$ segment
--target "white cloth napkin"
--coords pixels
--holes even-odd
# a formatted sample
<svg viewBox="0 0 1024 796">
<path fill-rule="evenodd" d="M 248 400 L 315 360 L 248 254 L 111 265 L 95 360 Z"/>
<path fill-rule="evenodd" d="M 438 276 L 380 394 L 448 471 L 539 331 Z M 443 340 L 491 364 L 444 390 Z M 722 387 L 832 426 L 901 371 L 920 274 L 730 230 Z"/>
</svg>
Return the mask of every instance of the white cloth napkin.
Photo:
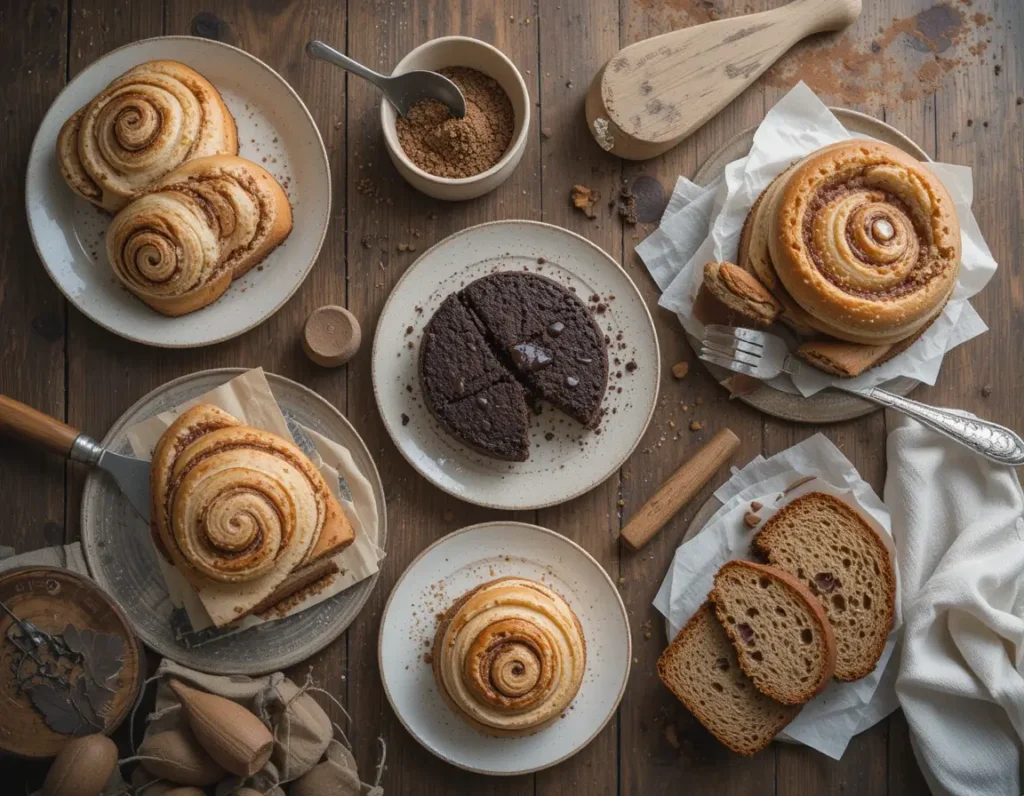
<svg viewBox="0 0 1024 796">
<path fill-rule="evenodd" d="M 905 640 L 896 689 L 910 728 L 913 748 L 929 786 L 935 794 L 1020 796 L 1022 747 L 1024 736 L 1024 495 L 1014 470 L 993 464 L 912 420 L 904 419 L 887 440 L 888 475 L 883 496 L 891 514 L 902 579 L 902 599 Z"/>
</svg>

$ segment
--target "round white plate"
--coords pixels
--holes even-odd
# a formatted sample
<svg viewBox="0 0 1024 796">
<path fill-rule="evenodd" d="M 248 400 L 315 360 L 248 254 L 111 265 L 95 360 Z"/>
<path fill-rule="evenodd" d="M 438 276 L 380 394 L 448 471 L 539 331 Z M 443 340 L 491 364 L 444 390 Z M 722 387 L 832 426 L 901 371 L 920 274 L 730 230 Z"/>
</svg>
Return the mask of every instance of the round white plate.
<svg viewBox="0 0 1024 796">
<path fill-rule="evenodd" d="M 457 767 L 490 775 L 517 775 L 550 767 L 570 757 L 595 738 L 615 712 L 628 681 L 631 661 L 631 636 L 626 611 L 616 587 L 600 565 L 577 544 L 548 529 L 517 522 L 491 522 L 464 528 L 449 534 L 422 552 L 402 574 L 388 599 L 381 624 L 378 652 L 384 690 L 402 725 L 428 750 Z M 562 719 L 535 734 L 521 738 L 493 738 L 467 725 L 443 702 L 425 655 L 433 641 L 438 615 L 469 589 L 503 576 L 521 576 L 542 582 L 565 598 L 581 622 L 587 646 L 586 669 L 580 691 Z"/>
<path fill-rule="evenodd" d="M 503 221 L 483 224 L 460 231 L 427 250 L 407 271 L 392 291 L 379 319 L 373 349 L 373 381 L 378 407 L 390 435 L 412 466 L 436 486 L 458 498 L 487 507 L 515 510 L 535 509 L 564 502 L 590 490 L 614 473 L 632 452 L 646 430 L 657 401 L 660 371 L 658 340 L 649 311 L 629 276 L 608 254 L 584 238 L 559 227 L 533 221 Z M 539 416 L 532 416 L 530 459 L 520 464 L 494 460 L 467 449 L 440 428 L 423 403 L 417 367 L 422 331 L 441 302 L 460 287 L 497 270 L 533 270 L 574 289 L 579 297 L 601 311 L 593 315 L 608 337 L 609 383 L 604 403 L 605 415 L 598 430 L 591 432 L 547 405 Z"/>
<path fill-rule="evenodd" d="M 30 229 L 39 256 L 56 285 L 80 311 L 101 326 L 125 338 L 155 346 L 180 348 L 206 345 L 234 337 L 257 325 L 278 310 L 301 284 L 318 257 L 330 216 L 331 195 L 328 159 L 318 129 L 301 99 L 279 74 L 248 53 L 217 41 L 185 36 L 169 36 L 139 41 L 112 51 L 89 66 L 63 89 L 45 116 L 32 146 L 26 180 L 26 202 Z M 236 121 L 241 156 L 266 167 L 284 187 L 292 205 L 294 226 L 290 237 L 259 266 L 234 283 L 218 301 L 202 310 L 177 318 L 164 317 L 126 291 L 114 277 L 105 253 L 104 237 L 111 217 L 71 192 L 60 175 L 55 149 L 58 132 L 64 121 L 106 87 L 110 81 L 136 65 L 154 59 L 176 59 L 200 72 L 217 87 Z"/>
</svg>

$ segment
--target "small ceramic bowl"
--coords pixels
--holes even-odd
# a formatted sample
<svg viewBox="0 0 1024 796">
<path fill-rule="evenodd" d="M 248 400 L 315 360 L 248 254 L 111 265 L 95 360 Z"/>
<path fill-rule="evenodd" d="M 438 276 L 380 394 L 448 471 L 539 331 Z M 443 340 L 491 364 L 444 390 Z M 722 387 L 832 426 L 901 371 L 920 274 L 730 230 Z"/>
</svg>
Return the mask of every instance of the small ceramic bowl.
<svg viewBox="0 0 1024 796">
<path fill-rule="evenodd" d="M 394 75 L 417 69 L 437 71 L 442 68 L 459 66 L 471 68 L 488 75 L 499 83 L 509 97 L 514 111 L 515 123 L 511 143 L 502 158 L 488 170 L 470 177 L 454 179 L 435 176 L 416 166 L 404 152 L 398 140 L 395 108 L 384 98 L 381 102 L 381 123 L 388 152 L 399 173 L 416 189 L 434 198 L 455 201 L 476 198 L 496 188 L 510 176 L 519 163 L 526 148 L 531 112 L 531 102 L 524 79 L 511 61 L 500 50 L 485 42 L 464 36 L 451 36 L 430 40 L 410 51 L 393 70 Z"/>
</svg>

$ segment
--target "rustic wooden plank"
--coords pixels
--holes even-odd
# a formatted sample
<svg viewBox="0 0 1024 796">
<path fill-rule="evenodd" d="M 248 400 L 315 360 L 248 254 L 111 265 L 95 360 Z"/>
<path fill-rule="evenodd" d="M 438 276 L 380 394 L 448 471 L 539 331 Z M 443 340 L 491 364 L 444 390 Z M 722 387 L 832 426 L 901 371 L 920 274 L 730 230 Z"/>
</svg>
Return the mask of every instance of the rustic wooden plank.
<svg viewBox="0 0 1024 796">
<path fill-rule="evenodd" d="M 686 528 L 698 509 L 724 479 L 720 477 L 713 481 L 639 553 L 621 552 L 622 592 L 630 613 L 634 643 L 634 662 L 630 684 L 621 709 L 620 777 L 622 793 L 677 793 L 681 774 L 693 792 L 766 793 L 766 783 L 774 782 L 775 762 L 771 750 L 750 759 L 734 755 L 717 742 L 662 685 L 655 674 L 655 662 L 666 644 L 663 617 L 650 605 Z M 761 451 L 762 422 L 758 414 L 738 401 L 730 401 L 693 354 L 674 315 L 657 307 L 659 292 L 633 249 L 655 227 L 657 222 L 624 229 L 624 265 L 643 293 L 657 326 L 662 357 L 661 397 L 653 422 L 640 448 L 623 470 L 622 517 L 627 520 L 676 468 L 721 427 L 730 427 L 743 442 L 733 461 L 741 465 Z M 708 156 L 736 133 L 763 118 L 762 88 L 755 84 L 686 141 L 660 158 L 640 163 L 624 162 L 624 184 L 633 186 L 639 178 L 652 178 L 662 185 L 667 199 L 679 175 L 692 176 Z M 718 16 L 719 3 L 620 3 L 622 18 L 620 46 L 670 30 L 709 21 Z M 670 367 L 681 360 L 690 363 L 690 373 L 682 380 L 673 379 Z M 755 3 L 750 10 L 764 10 L 774 5 L 768 1 Z M 688 426 L 694 420 L 704 426 L 693 432 Z M 737 7 L 723 13 L 741 13 Z"/>
<path fill-rule="evenodd" d="M 504 516 L 465 504 L 440 492 L 415 473 L 393 446 L 380 420 L 372 393 L 369 356 L 359 356 L 351 367 L 350 414 L 377 459 L 385 482 L 392 534 L 379 585 L 349 633 L 350 647 L 360 653 L 351 657 L 351 710 L 355 719 L 356 755 L 362 770 L 370 770 L 377 753 L 377 735 L 381 735 L 388 744 L 388 765 L 383 784 L 387 792 L 410 794 L 472 793 L 524 794 L 533 792 L 533 777 L 489 778 L 465 773 L 439 761 L 423 748 L 400 726 L 381 689 L 375 652 L 382 609 L 395 580 L 421 550 L 447 532 L 469 524 Z M 364 82 L 349 78 L 349 229 L 347 253 L 350 267 L 349 305 L 370 337 L 389 291 L 418 254 L 397 251 L 397 243 L 412 243 L 420 252 L 459 229 L 496 218 L 538 218 L 540 211 L 540 169 L 536 126 L 523 160 L 508 182 L 486 197 L 459 205 L 436 201 L 416 193 L 399 177 L 386 154 L 378 121 L 379 94 Z M 459 34 L 481 38 L 503 50 L 520 69 L 536 102 L 537 38 L 535 25 L 522 22 L 535 11 L 528 0 L 497 4 L 480 0 L 443 4 L 412 0 L 400 4 L 381 0 L 350 5 L 347 52 L 370 67 L 387 73 L 412 47 L 437 36 Z M 533 520 L 533 512 L 517 518 Z"/>
<path fill-rule="evenodd" d="M 25 217 L 24 176 L 29 153 L 40 120 L 65 81 L 67 9 L 65 2 L 46 6 L 28 2 L 8 4 L 0 12 L 0 66 L 5 76 L 3 129 L 0 133 L 0 207 L 7 222 L 0 254 L 0 311 L 4 332 L 0 350 L 0 392 L 59 418 L 65 418 L 64 374 L 66 309 L 64 299 L 48 277 L 34 249 Z M 57 457 L 5 439 L 0 442 L 0 489 L 9 507 L 7 521 L 0 530 L 0 542 L 21 552 L 64 541 L 64 463 Z"/>
<path fill-rule="evenodd" d="M 0 344 L 0 392 L 61 419 L 66 417 L 65 385 L 66 301 L 50 280 L 35 251 L 25 216 L 24 177 L 30 149 L 42 116 L 65 83 L 67 62 L 67 2 L 38 3 L 10 2 L 0 7 L 0 71 L 3 75 L 3 123 L 0 132 L 0 210 L 6 223 L 0 249 L 0 316 L 3 334 Z M 5 521 L 0 527 L 0 543 L 24 552 L 65 541 L 65 463 L 58 457 L 0 437 L 0 497 L 5 503 Z M 0 775 L 6 783 L 40 783 L 47 766 L 41 763 L 26 763 L 10 758 L 0 761 Z"/>
<path fill-rule="evenodd" d="M 841 53 L 847 50 L 870 51 L 871 37 L 889 21 L 890 9 L 867 3 L 859 19 L 844 33 L 818 36 L 796 46 L 787 57 L 765 80 L 766 110 L 781 98 L 797 80 L 808 79 L 821 72 L 821 64 L 827 60 L 827 73 L 832 78 L 813 86 L 825 104 L 850 108 L 881 117 L 885 98 L 879 90 L 860 95 L 861 86 L 847 84 L 842 78 Z M 841 760 L 834 761 L 804 746 L 777 744 L 777 792 L 815 794 L 843 790 L 866 794 L 884 794 L 887 786 L 886 772 L 887 724 L 883 722 L 852 740 Z M 811 427 L 774 420 L 767 420 L 765 435 L 765 455 L 772 455 L 818 432 L 823 433 L 839 447 L 880 496 L 884 479 L 884 414 L 879 411 L 858 420 L 843 424 Z"/>
<path fill-rule="evenodd" d="M 582 121 L 583 100 L 591 77 L 619 47 L 619 24 L 615 8 L 582 0 L 564 0 L 559 4 L 539 4 L 540 86 L 539 115 L 543 220 L 571 230 L 593 241 L 621 263 L 622 227 L 617 212 L 609 205 L 618 192 L 622 162 L 599 150 Z M 619 575 L 617 549 L 619 478 L 617 473 L 596 488 L 570 503 L 538 512 L 537 522 L 574 540 L 591 553 L 615 580 Z M 616 794 L 618 787 L 618 721 L 616 716 L 584 750 L 569 760 L 537 775 L 536 795 L 574 792 L 590 794 Z M 601 192 L 595 220 L 570 206 L 569 194 L 576 182 Z M 530 26 L 520 21 L 527 33 Z"/>
</svg>

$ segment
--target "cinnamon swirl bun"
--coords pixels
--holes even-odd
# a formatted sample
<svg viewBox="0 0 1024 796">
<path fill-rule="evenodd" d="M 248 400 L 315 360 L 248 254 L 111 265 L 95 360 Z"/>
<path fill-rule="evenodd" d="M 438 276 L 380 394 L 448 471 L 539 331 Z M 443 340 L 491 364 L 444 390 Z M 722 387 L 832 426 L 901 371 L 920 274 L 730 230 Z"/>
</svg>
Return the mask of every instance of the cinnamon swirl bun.
<svg viewBox="0 0 1024 796">
<path fill-rule="evenodd" d="M 443 698 L 458 715 L 485 734 L 502 737 L 516 737 L 531 734 L 553 722 L 563 713 L 579 691 L 586 664 L 586 644 L 580 622 L 568 604 L 557 594 L 540 583 L 518 577 L 505 577 L 489 582 L 466 593 L 448 609 L 436 632 L 432 656 L 433 673 Z"/>
<path fill-rule="evenodd" d="M 740 265 L 758 277 L 785 307 L 783 318 L 801 333 L 818 332 L 853 343 L 884 345 L 910 338 L 928 325 L 940 312 L 954 289 L 960 265 L 960 230 L 953 201 L 937 176 L 922 164 L 891 145 L 865 140 L 850 140 L 826 147 L 797 162 L 770 184 L 752 208 L 740 242 Z"/>
<path fill-rule="evenodd" d="M 217 300 L 233 282 L 262 260 L 289 235 L 292 224 L 291 207 L 281 186 L 264 168 L 237 156 L 223 155 L 193 159 L 160 180 L 116 215 L 106 234 L 107 256 L 116 277 L 127 289 L 163 315 L 179 316 L 199 309 Z"/>
<path fill-rule="evenodd" d="M 191 158 L 221 154 L 238 154 L 236 124 L 218 91 L 203 76 L 181 63 L 161 60 L 140 64 L 116 79 L 90 102 L 65 122 L 57 138 L 57 156 L 63 177 L 74 192 L 109 212 L 115 212 L 157 180 Z"/>
<path fill-rule="evenodd" d="M 321 474 L 299 448 L 275 434 L 247 426 L 215 406 L 202 404 L 185 411 L 162 435 L 154 451 L 151 470 L 152 525 L 157 548 L 198 589 L 213 584 L 222 592 L 237 587 L 246 609 L 266 598 L 295 570 L 313 559 L 337 551 L 353 540 L 353 530 Z M 210 614 L 218 625 L 234 619 L 240 611 L 221 616 Z"/>
</svg>

